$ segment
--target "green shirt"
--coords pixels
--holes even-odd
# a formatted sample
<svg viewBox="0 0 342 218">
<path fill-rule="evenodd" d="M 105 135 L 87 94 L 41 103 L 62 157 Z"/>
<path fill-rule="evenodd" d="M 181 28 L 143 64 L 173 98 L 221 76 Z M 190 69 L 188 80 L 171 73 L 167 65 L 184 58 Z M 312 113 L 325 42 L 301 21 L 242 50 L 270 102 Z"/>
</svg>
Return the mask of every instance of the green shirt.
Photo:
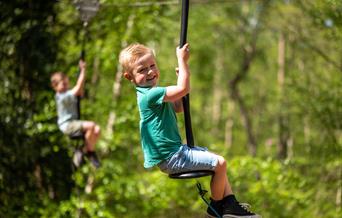
<svg viewBox="0 0 342 218">
<path fill-rule="evenodd" d="M 176 114 L 173 108 L 173 104 L 169 102 L 163 102 L 166 91 L 166 87 L 136 87 L 137 93 L 137 98 L 140 115 L 140 130 L 142 146 L 145 161 L 143 167 L 148 168 L 153 167 L 162 161 L 170 157 L 179 150 L 179 148 L 182 144 L 180 135 L 178 130 Z"/>
</svg>

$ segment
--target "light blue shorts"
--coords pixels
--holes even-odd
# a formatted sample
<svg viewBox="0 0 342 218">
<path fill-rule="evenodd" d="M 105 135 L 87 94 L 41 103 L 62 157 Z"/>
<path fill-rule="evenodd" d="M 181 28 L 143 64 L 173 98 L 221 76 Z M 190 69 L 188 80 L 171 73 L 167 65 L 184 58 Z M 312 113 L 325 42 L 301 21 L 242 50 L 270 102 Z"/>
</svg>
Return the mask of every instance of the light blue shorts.
<svg viewBox="0 0 342 218">
<path fill-rule="evenodd" d="M 209 152 L 207 148 L 195 146 L 194 148 L 191 148 L 187 145 L 182 145 L 178 151 L 170 158 L 158 164 L 158 166 L 162 172 L 169 174 L 179 173 L 183 172 L 201 170 L 214 170 L 216 166 L 218 161 L 218 157 L 216 154 Z"/>
</svg>

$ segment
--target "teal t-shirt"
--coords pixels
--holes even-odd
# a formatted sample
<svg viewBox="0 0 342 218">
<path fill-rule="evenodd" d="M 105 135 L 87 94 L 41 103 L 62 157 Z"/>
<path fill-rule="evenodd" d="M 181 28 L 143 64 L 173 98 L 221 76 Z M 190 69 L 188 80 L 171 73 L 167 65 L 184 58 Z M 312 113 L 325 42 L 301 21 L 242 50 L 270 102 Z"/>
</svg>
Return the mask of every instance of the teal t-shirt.
<svg viewBox="0 0 342 218">
<path fill-rule="evenodd" d="M 166 87 L 136 87 L 137 93 L 137 98 L 140 115 L 140 133 L 145 162 L 143 167 L 148 168 L 153 167 L 162 161 L 167 159 L 177 152 L 182 144 L 180 135 L 178 129 L 176 115 L 172 103 L 167 102 L 163 102 L 166 91 Z"/>
</svg>

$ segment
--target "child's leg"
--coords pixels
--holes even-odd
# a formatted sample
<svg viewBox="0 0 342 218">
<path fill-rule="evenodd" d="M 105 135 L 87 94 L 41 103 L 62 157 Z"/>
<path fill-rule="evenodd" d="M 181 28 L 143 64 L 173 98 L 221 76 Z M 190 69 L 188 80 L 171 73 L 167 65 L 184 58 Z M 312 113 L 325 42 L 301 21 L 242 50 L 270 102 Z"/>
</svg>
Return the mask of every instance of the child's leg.
<svg viewBox="0 0 342 218">
<path fill-rule="evenodd" d="M 225 196 L 232 194 L 233 194 L 230 184 L 228 180 L 226 169 L 226 163 L 225 159 L 221 156 L 218 156 L 218 160 L 217 165 L 215 169 L 215 173 L 212 177 L 211 182 L 210 184 L 211 188 L 212 199 L 218 201 L 218 200 L 222 200 Z"/>
<path fill-rule="evenodd" d="M 198 170 L 211 170 L 215 171 L 215 175 L 211 179 L 211 189 L 212 199 L 217 201 L 222 199 L 226 196 L 232 194 L 232 190 L 227 177 L 226 170 L 226 162 L 223 157 L 208 151 L 204 148 L 199 147 L 191 148 L 186 145 L 183 145 L 178 152 L 173 155 L 170 159 L 163 162 L 164 163 L 159 164 L 159 168 L 164 172 L 169 174 L 176 173 L 180 173 L 185 171 Z"/>
<path fill-rule="evenodd" d="M 213 170 L 215 173 L 211 180 L 211 190 L 212 198 L 210 205 L 224 218 L 261 218 L 260 216 L 251 212 L 244 206 L 238 202 L 233 194 L 227 175 L 226 168 L 226 162 L 223 157 L 207 151 L 207 150 L 199 147 L 191 148 L 185 145 L 180 147 L 179 151 L 175 153 L 172 157 L 158 164 L 161 171 L 170 174 L 196 170 Z M 216 214 L 209 206 L 207 210 L 208 217 L 216 217 Z"/>
<path fill-rule="evenodd" d="M 211 183 L 212 201 L 210 203 L 211 206 L 216 209 L 217 212 L 224 218 L 260 218 L 262 217 L 250 211 L 247 206 L 238 202 L 233 194 L 230 184 L 228 180 L 226 169 L 226 162 L 224 158 L 218 155 L 218 161 L 215 170 L 215 174 L 212 178 Z M 216 217 L 213 212 L 211 208 L 207 208 L 208 217 Z"/>
<path fill-rule="evenodd" d="M 95 145 L 98 140 L 100 135 L 100 128 L 96 123 L 94 129 L 94 130 L 93 134 L 94 132 L 94 143 Z"/>
<path fill-rule="evenodd" d="M 86 150 L 89 151 L 94 151 L 95 149 L 95 145 L 99 137 L 100 133 L 100 128 L 98 125 L 91 121 L 84 121 L 82 125 L 83 130 L 85 134 L 85 138 Z"/>
</svg>

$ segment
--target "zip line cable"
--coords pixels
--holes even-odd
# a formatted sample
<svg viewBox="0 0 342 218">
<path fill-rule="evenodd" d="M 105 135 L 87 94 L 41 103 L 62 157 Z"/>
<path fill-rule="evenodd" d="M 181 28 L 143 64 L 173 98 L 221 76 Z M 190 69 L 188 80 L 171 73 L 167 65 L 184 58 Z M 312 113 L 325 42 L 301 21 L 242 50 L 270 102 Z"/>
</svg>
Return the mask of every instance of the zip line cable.
<svg viewBox="0 0 342 218">
<path fill-rule="evenodd" d="M 155 2 L 149 1 L 144 2 L 124 3 L 106 3 L 100 5 L 103 7 L 140 7 L 159 6 L 177 6 L 181 4 L 181 1 L 175 0 L 170 1 Z M 260 0 L 194 0 L 189 4 L 223 4 L 236 3 L 243 2 L 262 1 Z"/>
<path fill-rule="evenodd" d="M 169 0 L 171 1 L 154 2 L 152 1 L 128 3 L 101 3 L 101 8 L 112 7 L 122 8 L 120 7 L 132 8 L 148 7 L 157 6 L 179 6 L 182 2 L 178 0 Z M 261 0 L 192 0 L 190 4 L 193 5 L 197 4 L 198 5 L 203 4 L 201 5 L 207 4 L 205 5 L 214 4 L 234 4 L 242 2 L 252 2 L 263 1 Z M 63 4 L 63 0 L 57 0 L 58 3 L 59 1 L 62 5 Z"/>
</svg>

